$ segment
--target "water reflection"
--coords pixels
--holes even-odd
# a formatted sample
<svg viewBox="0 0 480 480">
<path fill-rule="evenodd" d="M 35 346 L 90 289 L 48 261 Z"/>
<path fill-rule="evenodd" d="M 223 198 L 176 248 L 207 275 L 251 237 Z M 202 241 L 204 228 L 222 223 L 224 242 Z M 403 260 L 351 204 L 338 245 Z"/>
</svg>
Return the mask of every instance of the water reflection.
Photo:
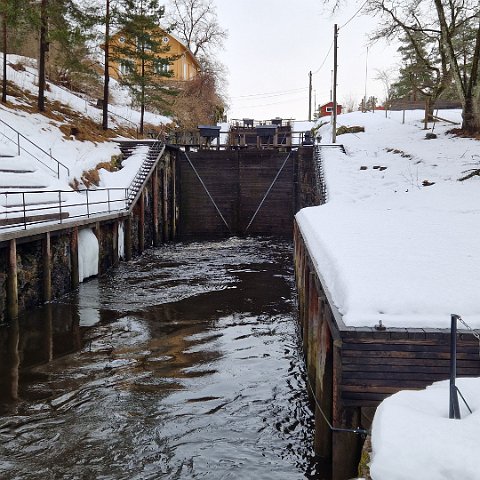
<svg viewBox="0 0 480 480">
<path fill-rule="evenodd" d="M 0 479 L 96 478 L 109 479 L 252 479 L 280 479 L 320 478 L 312 452 L 312 416 L 305 393 L 304 372 L 295 329 L 290 245 L 261 240 L 233 239 L 223 242 L 173 245 L 149 252 L 141 258 L 124 265 L 105 278 L 85 283 L 79 291 L 28 315 L 8 327 L 0 328 L 1 362 Z"/>
</svg>

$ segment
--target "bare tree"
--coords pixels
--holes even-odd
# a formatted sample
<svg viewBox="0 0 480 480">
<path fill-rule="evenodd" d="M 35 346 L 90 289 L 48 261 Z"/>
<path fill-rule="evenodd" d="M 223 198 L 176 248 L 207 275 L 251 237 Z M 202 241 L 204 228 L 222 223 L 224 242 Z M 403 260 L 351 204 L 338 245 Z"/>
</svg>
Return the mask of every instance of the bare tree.
<svg viewBox="0 0 480 480">
<path fill-rule="evenodd" d="M 436 100 L 449 85 L 453 76 L 458 93 L 463 105 L 463 129 L 472 132 L 480 132 L 480 94 L 479 81 L 480 67 L 479 63 L 480 51 L 480 6 L 477 0 L 451 0 L 447 2 L 440 0 L 434 0 L 433 4 L 428 0 L 369 0 L 367 9 L 372 13 L 381 13 L 382 23 L 373 38 L 391 38 L 401 34 L 409 40 L 418 57 L 434 74 L 436 81 L 430 87 L 430 97 Z M 474 33 L 469 42 L 462 41 L 466 29 Z M 422 49 L 426 42 L 432 46 L 428 51 Z"/>
<path fill-rule="evenodd" d="M 221 47 L 227 36 L 227 31 L 221 27 L 218 21 L 216 11 L 212 0 L 171 0 L 166 9 L 166 18 L 171 24 L 172 31 L 182 40 L 195 56 L 210 56 L 212 48 L 216 48 Z"/>
<path fill-rule="evenodd" d="M 386 112 L 389 108 L 392 100 L 392 79 L 394 74 L 392 69 L 388 69 L 384 70 L 376 69 L 376 74 L 375 79 L 381 82 L 383 87 L 385 96 L 384 104 Z"/>
<path fill-rule="evenodd" d="M 357 105 L 357 101 L 352 94 L 350 94 L 343 98 L 342 102 L 343 108 L 344 108 L 346 113 L 350 113 L 354 111 L 355 111 Z"/>
</svg>

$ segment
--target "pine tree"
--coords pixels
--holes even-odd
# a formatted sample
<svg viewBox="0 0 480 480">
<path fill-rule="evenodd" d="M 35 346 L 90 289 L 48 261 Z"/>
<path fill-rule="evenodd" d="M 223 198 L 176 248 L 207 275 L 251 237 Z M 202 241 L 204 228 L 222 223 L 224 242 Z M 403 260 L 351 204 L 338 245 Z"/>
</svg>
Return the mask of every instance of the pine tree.
<svg viewBox="0 0 480 480">
<path fill-rule="evenodd" d="M 141 112 L 139 130 L 143 135 L 144 127 L 144 115 L 147 104 L 158 108 L 166 105 L 166 97 L 174 92 L 162 84 L 162 79 L 172 75 L 168 67 L 175 59 L 175 57 L 165 55 L 170 48 L 162 45 L 162 31 L 160 27 L 160 22 L 164 14 L 164 8 L 159 5 L 158 0 L 123 0 L 123 12 L 119 19 L 119 31 L 123 41 L 115 43 L 111 46 L 112 56 L 122 67 L 121 83 L 128 87 L 134 101 L 140 108 Z"/>
<path fill-rule="evenodd" d="M 399 80 L 392 85 L 394 98 L 407 98 L 415 100 L 429 96 L 432 88 L 436 81 L 434 77 L 434 71 L 430 66 L 433 57 L 427 53 L 427 46 L 426 37 L 419 32 L 413 35 L 413 39 L 405 35 L 400 39 L 401 45 L 398 50 L 402 57 L 402 66 L 399 71 Z"/>
<path fill-rule="evenodd" d="M 0 12 L 2 24 L 2 40 L 3 62 L 2 89 L 2 96 L 1 101 L 6 104 L 7 100 L 7 54 L 9 47 L 9 37 L 10 31 L 16 29 L 20 22 L 23 16 L 22 12 L 25 10 L 25 3 L 21 0 L 3 0 L 0 4 Z"/>
<path fill-rule="evenodd" d="M 39 41 L 38 58 L 38 89 L 37 106 L 39 111 L 45 111 L 45 96 L 47 72 L 47 59 L 51 45 L 57 46 L 57 56 L 55 60 L 57 64 L 68 65 L 71 70 L 75 64 L 77 71 L 82 62 L 85 52 L 83 48 L 85 44 L 86 36 L 81 24 L 82 13 L 73 0 L 42 0 L 38 2 L 26 2 L 29 8 L 25 13 L 24 23 L 31 29 L 37 29 Z"/>
</svg>

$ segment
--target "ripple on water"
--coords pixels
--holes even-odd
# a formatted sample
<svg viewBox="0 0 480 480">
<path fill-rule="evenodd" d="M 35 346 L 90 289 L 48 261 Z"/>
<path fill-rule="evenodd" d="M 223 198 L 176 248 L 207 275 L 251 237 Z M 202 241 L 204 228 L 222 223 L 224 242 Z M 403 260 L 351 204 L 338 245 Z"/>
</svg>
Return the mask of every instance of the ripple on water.
<svg viewBox="0 0 480 480">
<path fill-rule="evenodd" d="M 304 379 L 305 372 L 296 332 L 290 244 L 263 239 L 233 239 L 220 242 L 179 244 L 153 250 L 102 278 L 82 285 L 79 295 L 72 294 L 49 306 L 50 327 L 35 332 L 20 325 L 19 344 L 25 345 L 17 388 L 18 399 L 10 399 L 0 421 L 0 475 L 2 479 L 181 479 L 286 479 L 317 478 L 312 443 L 312 413 L 308 404 Z M 56 348 L 68 342 L 69 349 Z M 72 313 L 66 322 L 65 311 Z"/>
</svg>

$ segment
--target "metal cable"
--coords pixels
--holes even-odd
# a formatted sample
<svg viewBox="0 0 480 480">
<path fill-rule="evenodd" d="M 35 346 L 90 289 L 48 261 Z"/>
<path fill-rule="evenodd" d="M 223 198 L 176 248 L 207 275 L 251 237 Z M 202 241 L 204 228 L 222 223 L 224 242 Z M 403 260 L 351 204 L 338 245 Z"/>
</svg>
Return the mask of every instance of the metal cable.
<svg viewBox="0 0 480 480">
<path fill-rule="evenodd" d="M 230 227 L 226 221 L 219 208 L 214 200 L 205 184 L 199 174 L 189 157 L 186 152 L 183 152 L 186 158 L 196 175 L 201 184 L 211 201 L 220 217 L 230 233 L 232 234 L 232 231 Z"/>
<path fill-rule="evenodd" d="M 273 181 L 264 196 L 258 207 L 247 226 L 245 230 L 245 234 L 246 233 L 253 222 L 256 216 L 263 205 L 265 201 L 273 187 L 286 164 L 292 153 L 293 152 L 289 152 L 280 169 L 277 173 Z"/>
</svg>

